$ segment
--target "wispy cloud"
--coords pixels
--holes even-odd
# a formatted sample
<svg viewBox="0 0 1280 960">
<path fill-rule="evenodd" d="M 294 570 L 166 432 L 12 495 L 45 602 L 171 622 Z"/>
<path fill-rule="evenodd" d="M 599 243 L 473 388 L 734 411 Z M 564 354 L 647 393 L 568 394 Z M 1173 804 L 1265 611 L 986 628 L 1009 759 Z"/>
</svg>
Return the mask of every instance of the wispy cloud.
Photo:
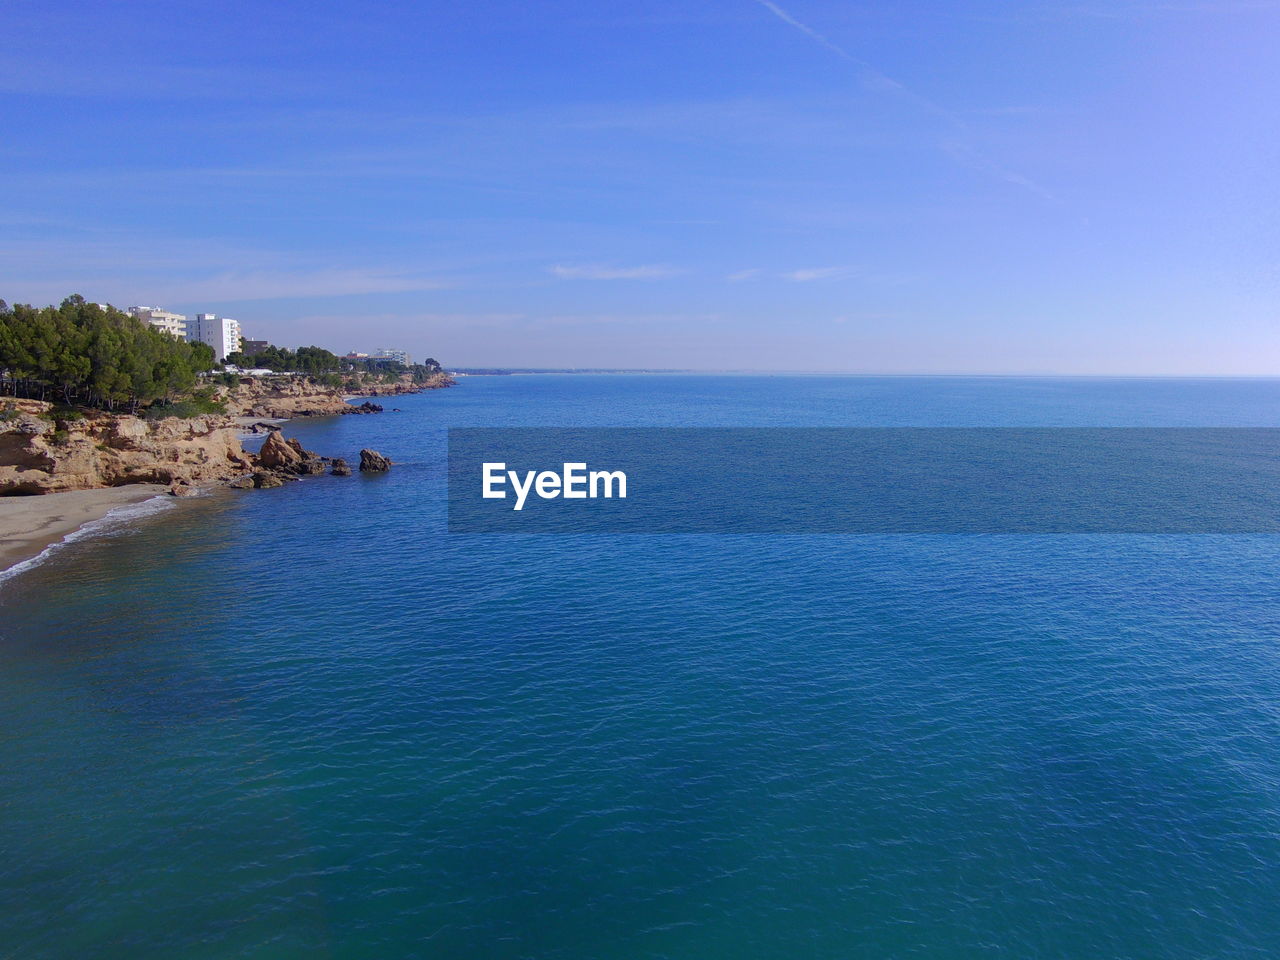
<svg viewBox="0 0 1280 960">
<path fill-rule="evenodd" d="M 436 278 L 373 270 L 341 269 L 302 271 L 230 271 L 206 278 L 174 283 L 161 293 L 166 299 L 231 301 L 303 297 L 357 295 L 435 290 L 451 286 L 448 282 Z"/>
<path fill-rule="evenodd" d="M 829 266 L 827 267 L 817 267 L 801 268 L 779 272 L 771 272 L 756 268 L 745 269 L 726 275 L 725 280 L 734 284 L 751 280 L 776 279 L 801 283 L 835 279 L 849 276 L 856 270 L 852 266 Z"/>
<path fill-rule="evenodd" d="M 803 268 L 790 271 L 782 274 L 783 279 L 795 282 L 811 282 L 823 280 L 835 279 L 847 276 L 853 271 L 851 267 L 822 267 L 820 268 Z"/>
<path fill-rule="evenodd" d="M 382 312 L 378 313 L 321 313 L 305 314 L 290 320 L 293 325 L 305 329 L 310 326 L 332 327 L 344 331 L 349 335 L 354 331 L 377 327 L 398 328 L 431 332 L 448 329 L 483 327 L 499 327 L 506 329 L 530 319 L 529 315 L 521 312 L 458 312 L 446 313 Z"/>
<path fill-rule="evenodd" d="M 100 98 L 120 97 L 154 101 L 204 101 L 232 96 L 258 102 L 269 102 L 284 96 L 313 95 L 324 88 L 302 71 L 264 66 L 247 67 L 242 64 L 208 66 L 151 62 L 146 70 L 103 69 L 101 60 L 91 57 L 57 70 L 50 70 L 35 56 L 21 54 L 7 59 L 0 66 L 0 89 L 11 93 Z"/>
<path fill-rule="evenodd" d="M 982 19 L 1001 19 L 1019 21 L 1089 19 L 1119 21 L 1171 15 L 1192 14 L 1229 15 L 1259 13 L 1272 13 L 1280 10 L 1280 0 L 1192 0 L 1188 2 L 1125 2 L 1121 0 L 1112 0 L 1105 4 L 1052 4 L 1021 9 L 1007 13 L 1002 17 L 986 17 Z"/>
<path fill-rule="evenodd" d="M 80 292 L 92 300 L 103 300 L 122 307 L 137 303 L 184 304 L 216 302 L 221 303 L 320 297 L 363 296 L 437 290 L 457 286 L 449 280 L 407 272 L 370 268 L 300 269 L 284 266 L 258 269 L 238 268 L 201 272 L 184 263 L 138 260 L 122 256 L 113 263 L 104 265 L 88 257 L 54 266 L 29 261 L 25 281 L 8 295 L 36 302 L 56 302 L 71 292 Z M 160 274 L 165 267 L 180 272 L 179 276 Z"/>
<path fill-rule="evenodd" d="M 600 264 L 577 264 L 573 265 L 557 264 L 547 269 L 551 274 L 562 279 L 609 280 L 653 280 L 676 276 L 684 271 L 665 265 L 647 265 L 624 267 Z"/>
</svg>

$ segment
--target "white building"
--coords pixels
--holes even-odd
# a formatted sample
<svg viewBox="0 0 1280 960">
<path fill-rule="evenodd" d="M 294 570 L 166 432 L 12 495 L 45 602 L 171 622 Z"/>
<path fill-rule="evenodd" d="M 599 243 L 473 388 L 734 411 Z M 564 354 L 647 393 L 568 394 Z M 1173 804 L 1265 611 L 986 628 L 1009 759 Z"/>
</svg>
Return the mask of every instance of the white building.
<svg viewBox="0 0 1280 960">
<path fill-rule="evenodd" d="M 195 320 L 187 323 L 187 340 L 205 342 L 214 349 L 217 358 L 220 362 L 229 354 L 240 350 L 242 336 L 239 323 L 234 319 L 218 317 L 214 314 L 197 314 Z"/>
<path fill-rule="evenodd" d="M 188 331 L 188 322 L 185 315 L 168 312 L 158 307 L 133 306 L 128 309 L 128 313 L 179 339 L 187 339 Z"/>
<path fill-rule="evenodd" d="M 374 353 L 351 351 L 342 358 L 347 360 L 392 361 L 408 366 L 412 366 L 412 357 L 405 351 L 394 348 L 377 348 Z"/>
<path fill-rule="evenodd" d="M 411 366 L 411 356 L 405 351 L 394 348 L 377 348 L 374 355 L 370 359 L 381 360 L 391 360 L 407 366 Z"/>
</svg>

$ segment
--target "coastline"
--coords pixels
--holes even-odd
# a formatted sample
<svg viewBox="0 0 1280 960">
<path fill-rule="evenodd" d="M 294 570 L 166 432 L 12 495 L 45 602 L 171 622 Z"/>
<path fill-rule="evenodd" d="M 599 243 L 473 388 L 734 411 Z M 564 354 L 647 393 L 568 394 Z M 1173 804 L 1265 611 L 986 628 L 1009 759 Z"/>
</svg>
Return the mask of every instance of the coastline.
<svg viewBox="0 0 1280 960">
<path fill-rule="evenodd" d="M 171 488 L 169 483 L 127 482 L 123 485 L 91 487 L 34 494 L 0 496 L 0 583 L 38 559 L 52 548 L 92 531 L 94 527 L 115 514 L 162 496 L 168 501 Z M 315 395 L 302 397 L 302 409 L 261 411 L 260 416 L 249 413 L 233 414 L 224 421 L 234 432 L 237 452 L 242 440 L 259 439 L 271 430 L 260 431 L 249 429 L 256 424 L 271 424 L 278 427 L 297 417 L 326 416 L 359 410 L 308 408 Z M 388 389 L 384 384 L 382 396 L 418 392 L 454 385 L 446 376 L 442 381 L 428 385 L 399 385 L 399 389 Z M 376 387 L 366 392 L 352 395 L 328 393 L 324 398 L 331 401 L 330 406 L 354 407 L 352 401 L 381 394 Z M 194 476 L 192 486 L 197 489 L 219 484 L 216 477 Z M 193 438 L 197 447 L 208 447 L 210 436 Z"/>
<path fill-rule="evenodd" d="M 167 487 L 159 484 L 136 484 L 126 486 L 61 492 L 35 496 L 13 496 L 0 498 L 0 581 L 21 564 L 33 560 L 55 545 L 62 543 L 87 526 L 106 518 L 115 511 L 167 494 Z"/>
</svg>

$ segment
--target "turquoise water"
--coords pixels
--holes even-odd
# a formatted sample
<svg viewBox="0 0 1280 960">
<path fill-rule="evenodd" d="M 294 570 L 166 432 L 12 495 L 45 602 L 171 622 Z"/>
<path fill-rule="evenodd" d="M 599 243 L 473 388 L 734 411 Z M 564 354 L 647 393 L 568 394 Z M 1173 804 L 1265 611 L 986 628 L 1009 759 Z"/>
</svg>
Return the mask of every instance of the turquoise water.
<svg viewBox="0 0 1280 960">
<path fill-rule="evenodd" d="M 394 400 L 400 412 L 289 425 L 309 448 L 346 457 L 369 445 L 398 461 L 388 477 L 316 478 L 273 491 L 218 495 L 65 550 L 0 586 L 0 957 L 962 958 L 1280 957 L 1280 538 L 1269 536 L 855 536 L 471 537 L 445 533 L 443 438 L 448 425 L 975 425 L 1280 426 L 1280 382 L 549 376 L 467 379 L 456 389 Z"/>
</svg>

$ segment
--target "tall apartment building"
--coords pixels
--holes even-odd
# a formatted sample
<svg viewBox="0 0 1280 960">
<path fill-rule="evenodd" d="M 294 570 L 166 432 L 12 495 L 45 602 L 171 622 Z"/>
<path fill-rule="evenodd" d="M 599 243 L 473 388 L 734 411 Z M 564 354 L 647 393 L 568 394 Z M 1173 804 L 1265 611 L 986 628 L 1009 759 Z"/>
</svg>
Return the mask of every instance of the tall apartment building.
<svg viewBox="0 0 1280 960">
<path fill-rule="evenodd" d="M 214 314 L 197 314 L 195 320 L 188 323 L 187 334 L 188 340 L 204 342 L 214 349 L 217 358 L 220 362 L 230 353 L 239 351 L 242 337 L 239 323 L 235 319 L 219 317 Z"/>
<path fill-rule="evenodd" d="M 403 364 L 407 366 L 411 365 L 412 359 L 410 355 L 405 351 L 395 348 L 380 348 L 376 349 L 375 354 L 369 359 L 382 360 L 389 360 Z"/>
<path fill-rule="evenodd" d="M 187 339 L 188 329 L 187 316 L 166 311 L 158 307 L 133 306 L 128 309 L 128 313 L 179 339 Z"/>
</svg>

